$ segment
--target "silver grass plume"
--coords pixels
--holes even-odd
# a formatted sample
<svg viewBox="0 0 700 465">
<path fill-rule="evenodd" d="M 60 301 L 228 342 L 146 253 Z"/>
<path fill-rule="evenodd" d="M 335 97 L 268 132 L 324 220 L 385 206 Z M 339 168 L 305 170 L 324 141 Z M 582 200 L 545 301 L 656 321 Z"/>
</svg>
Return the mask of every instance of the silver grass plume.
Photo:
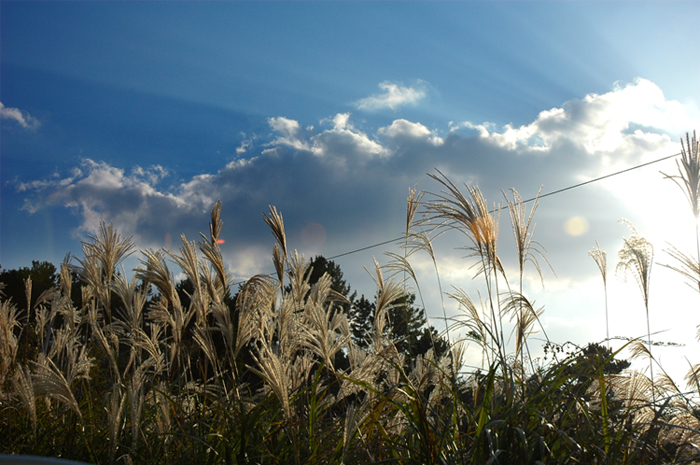
<svg viewBox="0 0 700 465">
<path fill-rule="evenodd" d="M 27 309 L 31 308 L 32 283 L 31 277 L 26 277 L 28 278 L 24 281 L 25 287 L 25 296 L 27 305 Z"/>
<path fill-rule="evenodd" d="M 416 216 L 423 199 L 425 192 L 417 192 L 417 186 L 409 189 L 407 200 L 407 209 L 404 236 L 404 242 L 401 246 L 404 255 L 390 252 L 386 253 L 392 260 L 387 264 L 386 268 L 397 274 L 403 273 L 403 277 L 404 293 L 408 293 L 407 286 L 406 273 L 408 273 L 416 287 L 421 303 L 423 315 L 427 322 L 429 319 L 425 306 L 421 288 L 415 271 L 408 258 L 418 250 L 423 250 L 423 244 L 420 239 L 416 240 L 412 232 L 413 228 L 416 223 Z M 431 343 L 431 347 L 435 349 L 435 342 L 431 331 L 429 335 Z M 418 235 L 419 237 L 423 233 L 424 238 L 428 238 L 421 230 Z M 446 336 L 449 342 L 449 335 L 446 330 Z M 445 310 L 443 304 L 443 313 L 446 318 Z"/>
<path fill-rule="evenodd" d="M 409 207 L 409 212 L 411 223 L 407 232 L 407 239 L 404 245 L 406 249 L 405 257 L 407 258 L 417 251 L 423 251 L 428 254 L 432 262 L 436 275 L 442 310 L 445 329 L 444 333 L 449 345 L 452 345 L 445 305 L 441 279 L 438 265 L 432 241 L 440 235 L 443 231 L 439 231 L 431 238 L 430 233 L 435 231 L 428 232 L 424 231 L 421 227 L 423 220 L 415 218 L 416 212 L 414 208 Z M 414 190 L 409 192 L 409 203 L 415 204 L 416 208 L 421 204 L 425 193 L 416 194 Z M 410 273 L 417 286 L 418 282 L 415 271 L 410 266 Z M 422 294 L 421 301 L 423 301 Z M 419 293 L 420 289 L 418 286 Z"/>
<path fill-rule="evenodd" d="M 275 303 L 279 282 L 270 276 L 266 275 L 255 275 L 246 281 L 239 293 L 237 300 L 237 307 L 241 316 L 245 315 L 249 322 L 242 331 L 240 326 L 237 334 L 236 347 L 237 352 L 252 336 L 264 338 L 268 338 L 265 333 L 268 328 L 267 322 L 273 317 L 273 310 Z"/>
<path fill-rule="evenodd" d="M 114 322 L 114 324 L 122 329 L 123 333 L 129 335 L 128 339 L 133 340 L 141 329 L 143 321 L 143 313 L 147 300 L 147 293 L 144 287 L 139 288 L 136 275 L 128 282 L 125 277 L 125 272 L 115 275 L 112 287 L 114 292 L 120 299 L 123 305 L 117 312 L 120 314 L 121 319 Z M 132 343 L 130 358 L 127 367 L 133 363 L 137 358 L 140 362 L 139 352 L 136 351 L 137 345 Z"/>
<path fill-rule="evenodd" d="M 132 352 L 137 353 L 145 351 L 147 355 L 154 363 L 153 370 L 155 376 L 167 370 L 168 367 L 161 349 L 161 339 L 163 332 L 163 323 L 149 322 L 150 334 L 147 334 L 142 328 L 135 328 L 134 333 L 126 342 L 132 346 Z"/>
<path fill-rule="evenodd" d="M 92 331 L 92 335 L 99 343 L 104 350 L 107 356 L 111 370 L 117 382 L 121 382 L 121 374 L 117 363 L 119 340 L 114 348 L 114 338 L 111 337 L 111 327 L 103 325 L 99 318 L 95 301 L 91 299 L 87 307 L 87 319 Z M 84 296 L 88 291 L 84 288 Z"/>
<path fill-rule="evenodd" d="M 36 398 L 31 372 L 28 367 L 20 366 L 16 369 L 12 379 L 12 383 L 15 393 L 19 396 L 29 415 L 33 430 L 36 431 L 37 425 Z"/>
<path fill-rule="evenodd" d="M 351 380 L 344 378 L 341 379 L 341 387 L 337 395 L 338 400 L 351 395 L 357 392 L 366 391 L 362 384 L 367 385 L 373 388 L 377 388 L 376 382 L 378 378 L 382 364 L 381 358 L 375 354 L 367 351 L 350 342 L 347 349 L 347 353 L 350 365 Z"/>
<path fill-rule="evenodd" d="M 345 463 L 349 446 L 358 429 L 358 415 L 357 408 L 353 402 L 346 410 L 343 434 L 343 442 L 342 463 Z"/>
<path fill-rule="evenodd" d="M 519 277 L 519 295 L 523 297 L 523 283 L 525 266 L 528 261 L 533 264 L 543 287 L 544 280 L 538 257 L 543 259 L 549 266 L 550 270 L 554 273 L 545 255 L 546 249 L 538 242 L 534 240 L 536 226 L 533 222 L 534 215 L 538 206 L 539 197 L 543 188 L 540 187 L 529 213 L 520 195 L 515 189 L 511 189 L 512 200 L 502 191 L 509 212 L 518 261 Z M 510 307 L 517 316 L 517 330 L 516 355 L 520 357 L 521 367 L 524 371 L 525 361 L 524 352 L 529 350 L 527 346 L 527 334 L 523 329 L 529 325 L 522 320 L 526 318 L 524 307 Z"/>
<path fill-rule="evenodd" d="M 40 345 L 43 349 L 44 354 L 48 352 L 49 335 L 50 327 L 46 328 L 53 316 L 49 308 L 44 305 L 39 305 L 35 310 L 35 320 L 34 325 L 35 331 L 39 338 Z"/>
<path fill-rule="evenodd" d="M 653 385 L 649 377 L 636 371 L 633 371 L 629 373 L 616 375 L 606 375 L 606 383 L 611 386 L 615 393 L 616 398 L 622 402 L 622 409 L 627 412 L 631 420 L 631 426 L 638 431 L 642 433 L 647 431 L 650 427 L 655 417 L 655 412 L 651 405 L 651 401 L 654 395 Z"/>
<path fill-rule="evenodd" d="M 196 325 L 193 331 L 192 337 L 199 348 L 204 354 L 206 359 L 207 359 L 213 368 L 217 377 L 221 376 L 221 371 L 220 364 L 212 336 L 211 332 L 211 328 L 206 328 Z"/>
<path fill-rule="evenodd" d="M 169 365 L 172 370 L 176 359 L 181 362 L 180 355 L 182 351 L 184 334 L 187 327 L 193 316 L 193 309 L 184 309 L 177 297 L 172 303 L 169 309 L 166 299 L 162 298 L 150 307 L 149 315 L 149 319 L 154 322 L 170 328 L 172 343 L 169 345 L 170 353 Z M 185 367 L 180 362 L 177 369 L 182 369 Z M 171 291 L 176 294 L 174 289 Z"/>
<path fill-rule="evenodd" d="M 161 381 L 155 389 L 151 390 L 153 394 L 153 400 L 157 407 L 156 425 L 159 433 L 165 435 L 170 431 L 171 423 L 172 420 L 170 408 L 170 401 L 166 395 L 167 387 L 165 383 Z M 171 436 L 167 435 L 165 440 L 166 444 L 171 440 Z"/>
<path fill-rule="evenodd" d="M 169 269 L 162 252 L 150 250 L 142 252 L 147 259 L 139 259 L 144 267 L 137 268 L 135 275 L 146 283 L 154 284 L 159 291 L 160 297 L 149 309 L 149 319 L 170 329 L 173 342 L 170 346 L 169 368 L 173 370 L 175 359 L 179 361 L 178 369 L 184 369 L 183 362 L 180 358 L 183 342 L 184 331 L 194 315 L 194 307 L 184 308 L 178 295 L 172 279 L 172 274 Z"/>
<path fill-rule="evenodd" d="M 107 414 L 109 432 L 110 452 L 111 460 L 114 460 L 119 443 L 119 439 L 123 426 L 123 417 L 126 395 L 120 384 L 114 384 L 111 390 L 106 396 L 106 405 L 105 409 Z"/>
<path fill-rule="evenodd" d="M 139 365 L 129 381 L 127 388 L 127 393 L 131 423 L 131 429 L 132 449 L 136 449 L 138 444 L 141 428 L 141 421 L 144 398 L 143 388 L 146 381 L 149 370 L 154 367 L 157 362 L 150 358 Z"/>
<path fill-rule="evenodd" d="M 212 303 L 218 303 L 223 302 L 225 295 L 228 291 L 227 285 L 221 284 L 219 277 L 213 278 L 211 273 L 209 267 L 201 265 L 201 280 L 193 281 L 194 289 L 191 295 L 189 295 L 190 301 L 190 305 L 189 309 L 195 316 L 195 322 L 198 327 L 206 327 L 212 310 Z"/>
<path fill-rule="evenodd" d="M 395 302 L 405 295 L 401 286 L 394 279 L 385 280 L 379 263 L 375 259 L 375 273 L 372 277 L 375 282 L 377 289 L 377 296 L 375 305 L 375 309 L 373 333 L 373 344 L 379 351 L 388 343 L 383 339 L 388 318 L 388 312 L 396 306 Z"/>
<path fill-rule="evenodd" d="M 285 300 L 291 301 L 294 305 L 296 312 L 303 308 L 304 302 L 307 295 L 311 288 L 309 283 L 311 270 L 310 263 L 305 260 L 303 255 L 300 256 L 296 250 L 290 258 L 288 275 L 290 283 L 290 290 L 285 293 Z"/>
<path fill-rule="evenodd" d="M 183 244 L 179 249 L 180 255 L 167 251 L 168 255 L 173 259 L 192 284 L 195 292 L 199 292 L 201 288 L 200 277 L 200 271 L 199 269 L 201 264 L 198 257 L 196 245 L 194 241 L 189 242 L 184 234 L 180 236 Z"/>
<path fill-rule="evenodd" d="M 659 436 L 659 443 L 675 448 L 674 460 L 676 463 L 689 462 L 698 457 L 699 450 L 697 444 L 700 443 L 700 422 L 691 411 L 682 411 L 677 413 L 660 429 Z"/>
<path fill-rule="evenodd" d="M 117 267 L 125 258 L 132 254 L 135 247 L 131 237 L 123 239 L 119 233 L 114 229 L 113 224 L 108 225 L 102 220 L 99 226 L 98 233 L 94 236 L 89 236 L 92 242 L 83 242 L 84 260 L 78 260 L 82 267 L 77 269 L 79 276 L 83 277 L 94 289 L 107 313 L 108 322 L 112 322 L 110 293 L 111 283 Z"/>
<path fill-rule="evenodd" d="M 459 341 L 454 344 L 450 347 L 451 355 L 451 361 L 454 366 L 454 371 L 459 374 L 463 366 L 464 366 L 467 346 L 463 341 Z"/>
<path fill-rule="evenodd" d="M 501 208 L 499 204 L 494 208 L 495 215 L 490 212 L 486 200 L 478 187 L 469 187 L 465 185 L 468 195 L 463 194 L 458 187 L 437 169 L 437 174 L 428 174 L 431 178 L 440 183 L 445 189 L 441 193 L 433 194 L 434 199 L 427 202 L 424 223 L 437 229 L 456 230 L 466 236 L 469 242 L 465 247 L 471 257 L 477 257 L 477 275 L 484 274 L 491 317 L 492 333 L 496 336 L 493 340 L 505 371 L 505 343 L 501 318 L 499 283 L 499 275 L 505 277 L 505 272 L 497 252 L 500 215 Z"/>
<path fill-rule="evenodd" d="M 275 346 L 279 349 L 278 354 L 285 362 L 291 361 L 304 342 L 304 336 L 301 331 L 302 323 L 302 319 L 301 314 L 298 310 L 298 304 L 291 301 L 291 299 L 283 299 L 280 304 L 276 314 L 270 319 L 262 323 L 266 326 L 265 336 L 266 334 L 268 344 L 272 344 L 273 340 L 270 336 L 277 334 L 278 342 Z"/>
<path fill-rule="evenodd" d="M 291 381 L 288 377 L 287 370 L 279 356 L 263 340 L 262 344 L 258 351 L 258 355 L 252 354 L 259 368 L 249 367 L 249 369 L 265 380 L 267 384 L 272 390 L 278 399 L 280 403 L 286 419 L 291 419 L 291 409 L 289 401 L 289 394 L 288 389 L 290 389 Z"/>
<path fill-rule="evenodd" d="M 60 272 L 60 284 L 61 294 L 66 297 L 70 297 L 72 290 L 72 277 L 70 273 L 71 270 L 69 261 L 70 259 L 70 253 L 64 259 L 61 265 Z"/>
<path fill-rule="evenodd" d="M 92 238 L 93 249 L 101 263 L 103 275 L 107 280 L 108 285 L 118 265 L 123 260 L 130 255 L 135 247 L 131 237 L 123 239 L 120 234 L 116 231 L 111 223 L 108 226 L 104 221 L 100 223 L 98 234 Z"/>
<path fill-rule="evenodd" d="M 213 204 L 211 215 L 210 232 L 210 236 L 212 243 L 216 243 L 219 238 L 221 232 L 223 227 L 223 221 L 220 219 L 221 215 L 222 202 L 219 200 Z"/>
<path fill-rule="evenodd" d="M 459 322 L 459 326 L 464 327 L 467 339 L 477 343 L 482 349 L 482 354 L 490 365 L 491 361 L 491 354 L 487 349 L 493 346 L 488 342 L 497 336 L 492 332 L 491 325 L 482 316 L 476 305 L 469 295 L 461 288 L 454 287 L 454 292 L 447 295 L 459 305 L 459 309 L 463 312 L 464 316 Z"/>
<path fill-rule="evenodd" d="M 270 206 L 270 216 L 263 214 L 264 219 L 270 228 L 273 235 L 275 237 L 276 243 L 273 249 L 273 261 L 281 287 L 283 287 L 284 279 L 286 258 L 288 255 L 286 237 L 282 215 L 277 210 L 274 206 Z"/>
<path fill-rule="evenodd" d="M 487 203 L 478 187 L 466 187 L 469 197 L 465 196 L 443 173 L 437 170 L 438 175 L 429 174 L 430 177 L 440 183 L 447 190 L 437 194 L 432 195 L 436 198 L 426 203 L 426 217 L 424 221 L 440 228 L 455 229 L 468 237 L 471 243 L 466 249 L 471 251 L 473 255 L 485 260 L 478 272 L 489 273 L 488 267 L 503 273 L 502 265 L 497 254 L 498 225 L 499 213 L 494 218 L 490 213 Z M 500 212 L 500 208 L 496 209 Z"/>
<path fill-rule="evenodd" d="M 301 330 L 305 336 L 303 345 L 324 360 L 328 368 L 335 371 L 333 360 L 335 356 L 350 341 L 350 329 L 347 317 L 344 313 L 336 311 L 329 301 L 331 279 L 326 272 L 314 286 L 310 297 L 305 306 L 304 313 L 305 324 L 302 325 Z"/>
<path fill-rule="evenodd" d="M 85 304 L 91 299 L 95 299 L 100 306 L 106 307 L 109 296 L 108 288 L 102 284 L 102 272 L 99 260 L 91 243 L 83 243 L 82 247 L 84 255 L 83 259 L 77 258 L 75 259 L 81 266 L 72 265 L 71 268 L 85 285 L 82 290 L 83 296 L 82 302 Z"/>
<path fill-rule="evenodd" d="M 32 380 L 35 387 L 35 391 L 38 396 L 43 396 L 57 400 L 67 405 L 82 420 L 82 413 L 72 391 L 72 387 L 69 381 L 50 358 L 40 356 L 39 361 L 33 363 L 35 369 L 32 375 Z"/>
<path fill-rule="evenodd" d="M 233 363 L 237 356 L 236 331 L 232 317 L 232 313 L 226 305 L 222 302 L 218 302 L 213 304 L 211 309 L 214 321 L 214 327 L 208 328 L 207 332 L 217 330 L 222 336 L 225 346 L 229 362 Z M 242 321 L 240 308 L 237 303 L 236 307 L 239 319 L 238 330 L 243 332 L 247 331 L 250 333 L 249 325 L 248 321 Z M 246 316 L 250 314 L 246 311 Z"/>
<path fill-rule="evenodd" d="M 220 282 L 219 278 L 212 275 L 210 267 L 204 266 L 202 263 L 201 270 L 201 288 L 196 288 L 191 296 L 191 304 L 196 306 L 197 320 L 198 324 L 204 326 L 211 311 L 210 305 L 221 303 L 225 300 L 227 290 Z"/>
<path fill-rule="evenodd" d="M 688 254 L 683 253 L 676 247 L 671 245 L 669 249 L 663 250 L 674 259 L 679 265 L 671 265 L 661 264 L 661 265 L 679 273 L 688 280 L 687 284 L 696 291 L 700 291 L 700 262 L 695 258 Z"/>
<path fill-rule="evenodd" d="M 221 231 L 223 223 L 219 220 L 220 210 L 220 202 L 214 206 L 212 213 L 211 236 L 209 240 L 201 233 L 203 240 L 200 244 L 200 249 L 205 256 L 216 273 L 215 274 L 216 277 L 212 284 L 219 294 L 223 296 L 227 294 L 232 283 L 232 279 L 227 272 L 219 244 L 218 240 L 218 236 Z M 217 226 L 213 227 L 216 222 Z M 212 300 L 216 300 L 215 296 Z"/>
<path fill-rule="evenodd" d="M 596 241 L 596 247 L 589 252 L 589 256 L 592 257 L 599 269 L 602 276 L 604 288 L 605 306 L 606 335 L 606 341 L 609 348 L 610 342 L 608 316 L 607 281 L 607 254 L 604 250 L 600 248 L 598 241 Z"/>
<path fill-rule="evenodd" d="M 15 328 L 19 328 L 20 324 L 17 307 L 12 303 L 8 301 L 0 301 L 0 390 L 4 383 L 6 378 L 10 373 L 13 367 L 15 361 L 18 348 L 18 337 L 14 334 Z"/>
<path fill-rule="evenodd" d="M 619 262 L 616 269 L 617 273 L 621 275 L 624 281 L 631 274 L 639 286 L 642 293 L 645 308 L 647 324 L 647 338 L 650 369 L 650 376 L 653 385 L 654 378 L 651 351 L 651 347 L 649 315 L 649 294 L 651 273 L 654 252 L 652 244 L 638 234 L 637 230 L 629 221 L 622 219 L 620 223 L 625 224 L 632 230 L 633 234 L 629 239 L 624 239 L 624 244 L 622 248 L 619 252 Z"/>
<path fill-rule="evenodd" d="M 516 315 L 516 323 L 514 328 L 516 345 L 515 350 L 516 354 L 522 354 L 527 340 L 530 335 L 537 332 L 536 324 L 544 331 L 540 318 L 544 311 L 544 307 L 534 309 L 534 300 L 532 302 L 523 295 L 512 291 L 506 301 L 504 312 Z"/>
<path fill-rule="evenodd" d="M 520 194 L 515 189 L 511 189 L 513 200 L 509 199 L 506 194 L 502 192 L 506 200 L 514 236 L 519 266 L 520 274 L 521 294 L 522 292 L 522 282 L 524 269 L 527 262 L 532 263 L 543 285 L 544 283 L 542 272 L 538 257 L 543 259 L 550 269 L 552 273 L 556 275 L 545 255 L 547 251 L 539 242 L 534 240 L 534 236 L 537 225 L 533 223 L 533 219 L 538 206 L 539 198 L 543 187 L 541 187 L 534 199 L 529 214 Z"/>
<path fill-rule="evenodd" d="M 698 221 L 700 214 L 700 144 L 694 130 L 692 140 L 690 138 L 689 133 L 686 133 L 686 143 L 681 139 L 681 162 L 676 161 L 679 175 L 668 175 L 662 172 L 664 178 L 672 180 L 683 192 L 690 205 L 693 214 L 696 221 L 696 244 L 698 261 L 700 261 L 700 234 L 698 231 Z"/>
<path fill-rule="evenodd" d="M 179 303 L 179 299 L 172 280 L 172 276 L 162 252 L 149 249 L 142 252 L 146 259 L 139 259 L 142 266 L 136 269 L 135 276 L 146 284 L 152 284 L 156 286 L 161 296 L 165 298 L 169 303 L 173 303 L 177 300 Z"/>
<path fill-rule="evenodd" d="M 209 279 L 207 283 L 209 292 L 212 296 L 212 300 L 216 300 L 217 298 L 221 298 L 227 294 L 233 281 L 232 277 L 227 273 L 222 254 L 218 242 L 213 245 L 207 241 L 200 242 L 200 249 L 208 260 L 215 272 L 215 276 L 213 280 Z"/>
</svg>

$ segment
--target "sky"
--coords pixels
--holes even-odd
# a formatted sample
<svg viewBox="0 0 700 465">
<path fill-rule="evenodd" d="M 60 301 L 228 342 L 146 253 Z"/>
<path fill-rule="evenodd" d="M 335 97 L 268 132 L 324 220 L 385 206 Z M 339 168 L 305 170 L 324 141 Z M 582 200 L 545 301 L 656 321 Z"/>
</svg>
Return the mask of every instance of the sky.
<svg viewBox="0 0 700 465">
<path fill-rule="evenodd" d="M 238 280 L 271 271 L 273 238 L 262 218 L 272 204 L 283 214 L 290 247 L 307 256 L 335 257 L 351 287 L 370 298 L 375 290 L 368 268 L 390 261 L 384 253 L 400 251 L 395 243 L 348 253 L 402 236 L 408 190 L 414 186 L 431 196 L 442 188 L 426 174 L 442 172 L 457 185 L 478 186 L 492 206 L 516 189 L 524 199 L 551 192 L 679 153 L 681 136 L 700 128 L 700 43 L 697 39 L 698 2 L 502 2 L 164 2 L 40 2 L 0 1 L 0 267 L 11 270 L 41 259 L 59 264 L 68 253 L 81 257 L 81 246 L 103 221 L 110 222 L 141 249 L 178 248 L 182 233 L 191 241 L 207 230 L 212 203 L 222 200 L 223 253 L 230 271 Z M 617 221 L 626 217 L 654 247 L 649 319 L 655 340 L 686 344 L 655 353 L 670 371 L 680 372 L 697 353 L 695 336 L 700 318 L 700 297 L 670 268 L 669 245 L 694 252 L 694 221 L 682 191 L 660 173 L 677 174 L 674 158 L 540 199 L 535 238 L 546 250 L 553 273 L 543 261 L 544 288 L 533 266 L 526 272 L 525 293 L 546 309 L 541 323 L 552 340 L 582 344 L 605 339 L 605 298 L 601 274 L 588 253 L 598 243 L 607 252 L 609 329 L 611 336 L 638 337 L 647 334 L 644 305 L 637 285 L 615 276 L 618 252 L 632 231 Z M 445 234 L 434 241 L 443 292 L 462 287 L 477 301 L 482 290 L 458 234 Z M 411 257 L 431 323 L 440 328 L 443 301 L 448 315 L 459 317 L 459 309 L 440 289 L 429 256 Z M 517 272 L 510 222 L 506 213 L 501 216 L 500 255 L 512 280 Z M 138 253 L 125 264 L 131 269 L 138 265 Z"/>
</svg>

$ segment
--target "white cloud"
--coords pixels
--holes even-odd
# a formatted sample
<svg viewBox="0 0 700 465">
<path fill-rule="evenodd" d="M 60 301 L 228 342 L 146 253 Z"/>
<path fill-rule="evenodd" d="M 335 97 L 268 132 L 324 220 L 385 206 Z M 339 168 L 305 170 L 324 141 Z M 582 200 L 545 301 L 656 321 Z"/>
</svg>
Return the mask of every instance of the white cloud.
<svg viewBox="0 0 700 465">
<path fill-rule="evenodd" d="M 384 157 L 389 156 L 391 152 L 378 142 L 373 140 L 365 133 L 355 128 L 349 121 L 350 113 L 339 113 L 332 120 L 333 128 L 322 132 L 311 139 L 312 143 L 312 152 L 318 156 L 325 157 L 329 157 L 337 160 L 361 162 L 367 159 L 378 157 Z"/>
<path fill-rule="evenodd" d="M 625 84 L 617 83 L 612 91 L 602 95 L 590 94 L 581 99 L 567 102 L 563 107 L 542 111 L 532 123 L 518 127 L 506 124 L 501 131 L 494 130 L 491 123 L 478 124 L 467 122 L 450 126 L 454 130 L 461 127 L 477 130 L 480 137 L 509 150 L 524 149 L 530 151 L 548 151 L 555 144 L 568 141 L 584 148 L 588 154 L 620 152 L 629 153 L 644 145 L 646 150 L 667 147 L 670 139 L 666 133 L 678 133 L 697 126 L 700 121 L 690 116 L 681 103 L 674 101 L 667 101 L 658 85 L 644 79 L 636 79 L 633 83 Z"/>
<path fill-rule="evenodd" d="M 241 155 L 245 153 L 252 147 L 253 141 L 255 139 L 255 135 L 249 138 L 247 138 L 245 133 L 240 133 L 243 138 L 243 139 L 241 143 L 236 149 L 236 154 Z"/>
<path fill-rule="evenodd" d="M 273 131 L 280 135 L 272 141 L 269 145 L 283 145 L 291 147 L 298 150 L 309 150 L 308 144 L 301 140 L 303 137 L 302 129 L 297 121 L 283 117 L 274 117 L 268 118 L 268 122 Z"/>
<path fill-rule="evenodd" d="M 405 138 L 419 140 L 426 140 L 436 146 L 442 145 L 444 143 L 444 139 L 436 135 L 423 125 L 419 123 L 414 123 L 404 119 L 397 119 L 389 126 L 380 128 L 378 132 L 394 140 L 400 140 Z"/>
<path fill-rule="evenodd" d="M 13 120 L 19 124 L 23 127 L 27 129 L 35 129 L 40 125 L 39 121 L 35 118 L 17 108 L 11 108 L 5 107 L 0 101 L 0 118 Z"/>
<path fill-rule="evenodd" d="M 123 169 L 85 158 L 80 168 L 73 169 L 70 176 L 54 178 L 39 182 L 18 184 L 17 189 L 21 191 L 38 192 L 34 199 L 26 199 L 23 209 L 32 213 L 48 205 L 62 205 L 76 210 L 83 217 L 78 230 L 93 233 L 98 231 L 100 221 L 113 221 L 124 235 L 134 235 L 140 245 L 151 246 L 150 242 L 145 239 L 144 231 L 149 225 L 167 221 L 173 213 L 170 209 L 180 210 L 179 215 L 191 213 L 196 203 L 185 204 L 185 197 L 179 198 L 166 192 L 157 191 L 156 185 L 167 175 L 167 170 L 160 166 L 145 168 L 136 165 L 128 175 Z"/>
<path fill-rule="evenodd" d="M 356 104 L 357 108 L 363 110 L 375 110 L 388 109 L 395 110 L 399 107 L 408 104 L 413 104 L 427 95 L 424 90 L 418 87 L 408 87 L 386 81 L 379 84 L 380 89 L 385 92 L 359 100 Z"/>
<path fill-rule="evenodd" d="M 278 135 L 268 146 L 285 146 L 300 151 L 305 151 L 325 159 L 339 163 L 344 166 L 348 163 L 361 163 L 366 160 L 376 157 L 384 157 L 390 155 L 390 151 L 377 142 L 373 140 L 365 133 L 359 130 L 349 121 L 350 113 L 338 113 L 334 117 L 322 120 L 321 124 L 330 123 L 334 126 L 308 138 L 297 121 L 281 117 L 268 119 L 270 126 Z M 274 153 L 276 149 L 272 148 L 269 153 Z"/>
</svg>

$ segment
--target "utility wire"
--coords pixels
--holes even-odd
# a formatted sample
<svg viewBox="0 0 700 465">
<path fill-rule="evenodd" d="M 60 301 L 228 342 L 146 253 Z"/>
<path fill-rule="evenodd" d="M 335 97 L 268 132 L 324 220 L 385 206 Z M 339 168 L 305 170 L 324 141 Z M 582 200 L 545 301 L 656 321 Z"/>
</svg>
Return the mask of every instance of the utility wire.
<svg viewBox="0 0 700 465">
<path fill-rule="evenodd" d="M 671 155 L 662 158 L 638 165 L 616 172 L 609 174 L 570 186 L 546 193 L 539 196 L 540 199 L 546 197 L 557 194 L 595 182 L 608 178 L 616 176 L 627 172 L 653 164 L 672 158 L 676 157 L 682 153 L 678 153 Z M 524 201 L 524 203 L 530 202 L 536 199 L 536 197 Z"/>
<path fill-rule="evenodd" d="M 663 161 L 676 157 L 682 153 L 677 153 L 665 157 L 641 164 L 599 177 L 573 185 L 555 190 L 523 201 L 523 203 L 529 203 L 539 198 L 540 199 L 565 192 L 580 187 L 609 178 Z M 356 249 L 327 258 L 329 260 L 338 258 L 392 243 L 405 240 L 404 235 L 396 238 Z M 504 205 L 501 210 L 506 208 Z"/>
</svg>

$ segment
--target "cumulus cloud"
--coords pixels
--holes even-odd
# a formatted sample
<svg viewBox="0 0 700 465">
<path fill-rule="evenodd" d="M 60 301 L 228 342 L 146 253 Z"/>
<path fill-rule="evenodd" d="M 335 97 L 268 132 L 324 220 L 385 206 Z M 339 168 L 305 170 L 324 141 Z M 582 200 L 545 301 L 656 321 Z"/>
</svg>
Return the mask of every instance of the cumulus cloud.
<svg viewBox="0 0 700 465">
<path fill-rule="evenodd" d="M 0 101 L 0 118 L 13 120 L 24 128 L 27 129 L 35 129 L 40 125 L 39 121 L 35 118 L 17 108 L 13 108 L 5 107 Z"/>
<path fill-rule="evenodd" d="M 419 123 L 415 123 L 404 119 L 397 119 L 389 126 L 380 128 L 378 132 L 395 141 L 420 140 L 425 140 L 438 147 L 444 143 L 444 139 L 432 132 L 425 126 Z"/>
<path fill-rule="evenodd" d="M 680 102 L 666 100 L 660 88 L 652 82 L 644 79 L 638 79 L 629 84 L 616 83 L 613 90 L 605 94 L 589 94 L 582 99 L 569 101 L 564 106 L 542 111 L 532 123 L 518 127 L 507 124 L 499 131 L 494 129 L 494 125 L 489 123 L 476 124 L 472 122 L 451 125 L 451 129 L 465 128 L 477 130 L 479 137 L 508 150 L 549 151 L 554 144 L 569 142 L 577 145 L 590 154 L 620 152 L 629 153 L 643 145 L 647 151 L 651 148 L 669 146 L 668 133 L 678 133 L 680 129 L 693 127 L 699 122 L 691 117 Z"/>
<path fill-rule="evenodd" d="M 309 150 L 308 144 L 303 141 L 303 132 L 298 122 L 294 120 L 283 117 L 274 117 L 272 118 L 268 118 L 268 123 L 273 131 L 279 135 L 268 145 L 285 145 L 298 150 Z"/>
<path fill-rule="evenodd" d="M 365 133 L 355 128 L 349 121 L 350 113 L 337 114 L 332 120 L 333 128 L 322 132 L 312 138 L 313 153 L 319 156 L 326 156 L 345 159 L 353 159 L 359 161 L 370 158 L 387 156 L 391 153 L 379 143 L 372 139 Z"/>
<path fill-rule="evenodd" d="M 155 225 L 166 224 L 175 217 L 188 214 L 205 207 L 190 196 L 183 195 L 177 196 L 157 190 L 157 185 L 167 174 L 167 170 L 160 166 L 145 168 L 136 166 L 128 173 L 123 169 L 101 162 L 85 159 L 80 166 L 73 169 L 69 176 L 52 178 L 44 181 L 18 184 L 18 190 L 38 194 L 26 199 L 23 209 L 33 213 L 46 206 L 59 205 L 75 210 L 82 218 L 79 230 L 95 234 L 98 230 L 100 221 L 110 221 L 115 223 L 123 234 L 128 236 L 133 235 L 141 245 L 150 246 L 148 230 Z"/>
<path fill-rule="evenodd" d="M 320 157 L 337 162 L 346 167 L 348 162 L 359 163 L 371 158 L 388 156 L 390 152 L 379 143 L 357 128 L 349 121 L 350 113 L 338 113 L 333 118 L 323 119 L 321 123 L 332 124 L 332 128 L 310 136 L 303 130 L 297 121 L 284 118 L 270 118 L 268 121 L 273 132 L 277 135 L 269 145 L 274 147 L 285 146 L 299 151 L 308 152 Z M 275 149 L 269 149 L 272 153 Z"/>
<path fill-rule="evenodd" d="M 399 107 L 408 104 L 413 104 L 425 97 L 426 95 L 425 91 L 419 87 L 409 87 L 386 81 L 379 84 L 379 88 L 384 92 L 380 94 L 375 95 L 359 100 L 356 104 L 357 108 L 361 110 L 375 110 L 388 109 L 395 110 Z"/>
</svg>

